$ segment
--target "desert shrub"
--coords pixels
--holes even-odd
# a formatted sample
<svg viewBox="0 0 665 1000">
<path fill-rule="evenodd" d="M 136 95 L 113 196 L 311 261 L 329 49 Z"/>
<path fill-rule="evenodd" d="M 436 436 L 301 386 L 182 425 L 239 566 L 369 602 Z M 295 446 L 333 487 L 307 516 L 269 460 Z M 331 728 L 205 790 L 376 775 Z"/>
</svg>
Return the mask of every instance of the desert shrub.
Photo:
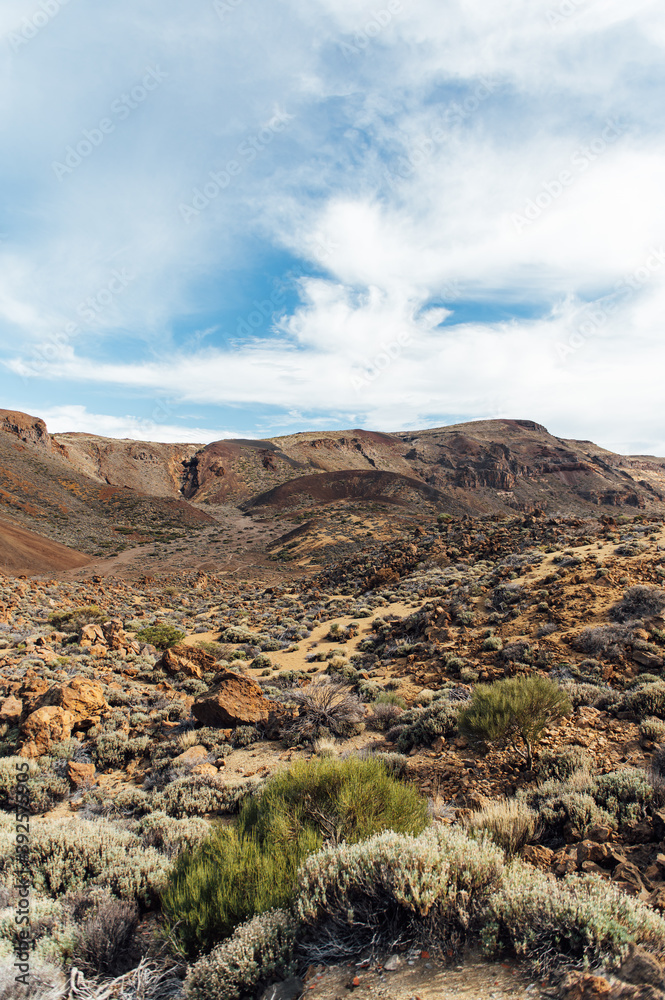
<svg viewBox="0 0 665 1000">
<path fill-rule="evenodd" d="M 536 764 L 536 776 L 541 782 L 551 778 L 560 781 L 568 779 L 577 771 L 590 771 L 593 758 L 581 748 L 572 746 L 559 751 L 545 751 L 541 753 Z"/>
<path fill-rule="evenodd" d="M 323 677 L 314 680 L 306 687 L 291 692 L 291 699 L 299 708 L 299 716 L 282 731 L 286 743 L 312 743 L 321 736 L 328 735 L 347 738 L 361 731 L 364 718 L 364 710 L 358 698 L 342 683 Z"/>
<path fill-rule="evenodd" d="M 246 747 L 260 741 L 262 737 L 256 726 L 245 725 L 236 727 L 231 738 L 232 746 L 237 749 Z"/>
<path fill-rule="evenodd" d="M 386 828 L 407 833 L 420 833 L 427 823 L 427 803 L 414 787 L 402 784 L 391 775 L 382 755 L 362 758 L 354 755 L 341 760 L 331 759 L 302 762 L 272 777 L 257 796 L 247 799 L 241 808 L 237 827 L 243 835 L 256 837 L 263 846 L 286 839 L 296 841 L 306 832 L 336 843 L 342 840 L 354 842 Z"/>
<path fill-rule="evenodd" d="M 88 792 L 83 797 L 86 817 L 90 815 L 101 815 L 111 818 L 127 819 L 132 817 L 137 818 L 151 811 L 151 802 L 149 796 L 142 789 L 132 786 L 123 787 L 114 797 L 109 797 L 108 792 L 98 789 Z"/>
<path fill-rule="evenodd" d="M 503 648 L 503 642 L 501 638 L 497 636 L 489 636 L 482 642 L 482 649 L 485 651 L 501 651 Z"/>
<path fill-rule="evenodd" d="M 384 732 L 397 724 L 403 713 L 403 709 L 395 704 L 380 702 L 376 702 L 372 704 L 371 712 L 366 720 L 368 727 L 379 732 Z"/>
<path fill-rule="evenodd" d="M 591 792 L 596 803 L 612 815 L 619 824 L 643 818 L 653 799 L 653 787 L 649 782 L 645 772 L 634 768 L 626 769 L 598 776 L 594 780 Z"/>
<path fill-rule="evenodd" d="M 616 622 L 637 622 L 660 614 L 665 608 L 665 590 L 658 587 L 640 585 L 628 588 L 625 592 L 621 601 L 610 609 L 610 617 Z"/>
<path fill-rule="evenodd" d="M 564 681 L 561 686 L 568 696 L 572 706 L 575 709 L 583 705 L 587 705 L 596 707 L 601 699 L 613 691 L 609 687 L 596 685 L 591 683 L 577 683 L 570 681 Z"/>
<path fill-rule="evenodd" d="M 489 901 L 488 916 L 481 934 L 486 952 L 491 954 L 506 948 L 527 960 L 540 975 L 562 967 L 597 967 L 607 964 L 616 968 L 626 956 L 631 940 L 661 954 L 665 946 L 665 921 L 650 907 L 630 897 L 607 880 L 594 876 L 568 876 L 564 881 L 559 881 L 517 861 L 506 871 L 503 883 Z"/>
<path fill-rule="evenodd" d="M 174 858 L 184 850 L 192 850 L 210 835 L 210 823 L 201 817 L 187 817 L 179 819 L 168 816 L 165 812 L 157 811 L 143 817 L 136 826 L 135 831 L 144 847 L 153 847 L 170 858 Z"/>
<path fill-rule="evenodd" d="M 529 770 L 532 765 L 532 749 L 539 741 L 548 725 L 571 710 L 570 702 L 565 692 L 551 680 L 534 675 L 527 677 L 508 678 L 489 685 L 481 684 L 474 688 L 470 706 L 461 711 L 458 719 L 460 731 L 472 739 L 499 744 L 511 743 L 518 753 L 521 742 L 526 750 L 526 765 Z"/>
<path fill-rule="evenodd" d="M 602 655 L 609 660 L 615 661 L 621 659 L 625 651 L 626 645 L 630 642 L 631 630 L 624 625 L 607 625 L 584 629 L 575 639 L 573 645 L 575 649 L 594 657 Z"/>
<path fill-rule="evenodd" d="M 110 898 L 99 901 L 90 914 L 84 920 L 76 936 L 75 946 L 77 963 L 85 971 L 95 975 L 104 974 L 112 974 L 126 970 L 127 949 L 136 929 L 139 913 L 136 903 Z"/>
<path fill-rule="evenodd" d="M 639 720 L 649 717 L 665 718 L 665 682 L 660 680 L 655 683 L 649 683 L 632 690 L 625 692 L 617 707 L 625 711 L 632 712 Z"/>
<path fill-rule="evenodd" d="M 373 706 L 381 705 L 383 704 L 396 706 L 402 709 L 406 708 L 406 703 L 403 697 L 399 695 L 396 691 L 383 689 L 376 697 L 373 702 Z"/>
<path fill-rule="evenodd" d="M 539 815 L 521 799 L 491 801 L 467 818 L 465 824 L 472 833 L 485 832 L 510 856 L 514 855 L 523 847 L 538 837 L 539 829 Z"/>
<path fill-rule="evenodd" d="M 250 667 L 254 669 L 268 669 L 272 667 L 272 662 L 269 656 L 265 653 L 261 653 L 250 662 Z"/>
<path fill-rule="evenodd" d="M 342 760 L 326 758 L 300 763 L 272 777 L 259 795 L 247 799 L 242 805 L 236 829 L 219 829 L 190 854 L 179 856 L 162 902 L 166 913 L 188 951 L 207 949 L 222 936 L 227 936 L 239 922 L 273 907 L 288 905 L 294 896 L 298 866 L 308 854 L 318 849 L 325 839 L 356 841 L 364 836 L 393 827 L 410 832 L 422 830 L 427 822 L 427 804 L 417 791 L 396 781 L 379 758 L 367 761 L 352 757 Z"/>
<path fill-rule="evenodd" d="M 117 898 L 136 901 L 146 906 L 150 905 L 165 882 L 169 861 L 152 848 L 143 848 L 136 835 L 100 818 L 94 821 L 66 819 L 34 821 L 31 825 L 29 859 L 35 890 L 56 899 L 68 891 L 83 890 L 90 886 L 105 886 Z M 18 864 L 14 849 L 8 850 L 3 842 L 0 855 L 0 874 L 12 877 Z"/>
<path fill-rule="evenodd" d="M 185 984 L 185 992 L 188 1000 L 237 1000 L 248 995 L 259 996 L 262 991 L 260 987 L 276 977 L 283 978 L 295 971 L 294 955 L 297 923 L 286 911 L 273 910 L 257 916 L 237 927 L 231 937 L 217 946 L 210 954 L 200 958 L 190 968 Z"/>
<path fill-rule="evenodd" d="M 141 642 L 150 644 L 154 646 L 158 649 L 165 649 L 170 648 L 178 644 L 181 640 L 185 638 L 185 633 L 172 624 L 166 623 L 143 627 L 137 634 L 137 639 Z"/>
<path fill-rule="evenodd" d="M 50 758 L 45 757 L 36 762 L 30 762 L 30 772 L 22 772 L 24 785 L 27 791 L 27 799 L 22 798 L 21 805 L 34 816 L 48 811 L 69 795 L 70 789 L 69 782 L 52 768 Z M 17 765 L 25 766 L 26 759 L 21 757 L 9 756 L 0 759 L 0 809 L 13 811 L 17 804 Z"/>
<path fill-rule="evenodd" d="M 237 786 L 231 786 L 215 775 L 190 775 L 171 781 L 162 791 L 155 793 L 153 800 L 153 810 L 162 811 L 171 817 L 180 818 L 191 816 L 198 816 L 209 813 L 232 813 L 236 812 L 242 799 L 261 783 L 257 780 L 251 780 Z"/>
<path fill-rule="evenodd" d="M 600 824 L 612 828 L 617 825 L 612 815 L 599 806 L 592 794 L 593 780 L 589 774 L 583 771 L 576 771 L 566 781 L 549 780 L 544 782 L 536 788 L 518 793 L 518 798 L 522 798 L 537 812 L 542 828 L 542 839 L 546 841 L 558 841 L 562 839 L 566 827 L 576 828 L 584 838 L 590 826 Z"/>
<path fill-rule="evenodd" d="M 646 741 L 655 742 L 665 742 L 665 721 L 655 717 L 646 717 L 640 724 L 640 737 Z"/>
<path fill-rule="evenodd" d="M 309 961 L 341 960 L 357 954 L 368 946 L 392 945 L 397 927 L 403 943 L 430 934 L 441 945 L 458 949 L 469 933 L 479 928 L 487 901 L 502 880 L 503 852 L 489 840 L 472 840 L 461 830 L 448 827 L 430 827 L 416 838 L 387 831 L 355 845 L 345 843 L 326 847 L 304 861 L 299 874 L 299 889 L 295 907 L 297 917 L 304 926 L 300 946 Z"/>
<path fill-rule="evenodd" d="M 399 731 L 396 740 L 397 751 L 404 754 L 414 747 L 420 745 L 429 745 L 439 736 L 447 737 L 457 732 L 459 707 L 446 699 L 440 699 L 420 708 L 415 708 L 404 712 L 398 721 Z"/>
<path fill-rule="evenodd" d="M 86 625 L 103 621 L 108 617 L 95 605 L 88 605 L 71 609 L 51 612 L 48 617 L 48 622 L 55 630 L 72 633 L 78 632 Z"/>
</svg>

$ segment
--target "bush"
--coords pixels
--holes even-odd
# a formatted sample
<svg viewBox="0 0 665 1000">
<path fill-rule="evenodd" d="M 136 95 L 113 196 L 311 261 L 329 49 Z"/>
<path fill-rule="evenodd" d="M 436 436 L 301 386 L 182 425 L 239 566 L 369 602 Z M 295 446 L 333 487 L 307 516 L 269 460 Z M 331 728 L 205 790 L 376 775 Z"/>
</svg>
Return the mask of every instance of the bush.
<svg viewBox="0 0 665 1000">
<path fill-rule="evenodd" d="M 655 717 L 646 717 L 640 724 L 640 737 L 645 740 L 656 743 L 665 742 L 665 721 Z"/>
<path fill-rule="evenodd" d="M 48 623 L 56 630 L 71 633 L 79 632 L 85 625 L 104 621 L 108 617 L 95 605 L 88 605 L 72 609 L 51 612 L 48 617 Z"/>
<path fill-rule="evenodd" d="M 30 762 L 30 770 L 24 779 L 25 786 L 28 794 L 27 801 L 22 800 L 22 804 L 30 814 L 35 815 L 47 812 L 69 795 L 70 789 L 69 782 L 51 768 L 52 762 L 49 757 L 40 759 L 39 763 Z M 17 807 L 17 764 L 25 765 L 25 758 L 10 756 L 0 758 L 0 809 L 12 811 Z"/>
<path fill-rule="evenodd" d="M 457 732 L 459 708 L 445 699 L 441 699 L 421 708 L 415 708 L 403 713 L 398 721 L 399 733 L 396 739 L 397 750 L 401 753 L 405 753 L 414 747 L 422 744 L 429 745 L 439 736 L 447 737 Z"/>
<path fill-rule="evenodd" d="M 653 788 L 644 772 L 630 767 L 620 771 L 613 772 L 596 777 L 591 790 L 594 799 L 598 805 L 606 810 L 621 824 L 643 818 L 653 798 Z"/>
<path fill-rule="evenodd" d="M 113 974 L 125 970 L 127 962 L 127 949 L 136 929 L 139 914 L 135 903 L 110 898 L 99 902 L 95 909 L 84 921 L 77 936 L 75 947 L 77 961 L 81 968 L 94 974 Z"/>
<path fill-rule="evenodd" d="M 137 633 L 137 639 L 141 642 L 150 644 L 162 650 L 175 646 L 184 638 L 186 634 L 175 626 L 167 623 L 163 623 L 145 627 Z"/>
<path fill-rule="evenodd" d="M 621 601 L 610 609 L 610 616 L 614 621 L 623 622 L 638 622 L 661 614 L 665 607 L 665 589 L 651 586 L 640 585 L 627 588 Z"/>
<path fill-rule="evenodd" d="M 232 813 L 236 812 L 242 799 L 260 784 L 259 779 L 249 780 L 240 785 L 230 786 L 217 776 L 194 775 L 183 777 L 170 782 L 164 790 L 155 794 L 153 800 L 153 808 L 175 818 L 198 816 L 209 813 Z"/>
<path fill-rule="evenodd" d="M 536 764 L 536 777 L 542 781 L 552 778 L 560 781 L 568 779 L 577 771 L 589 771 L 592 763 L 592 757 L 579 747 L 569 747 L 560 751 L 545 751 L 540 755 Z"/>
<path fill-rule="evenodd" d="M 370 728 L 380 732 L 384 732 L 397 724 L 403 713 L 403 709 L 396 704 L 380 702 L 373 702 L 370 715 L 367 718 L 367 724 Z"/>
<path fill-rule="evenodd" d="M 660 719 L 665 719 L 665 681 L 658 681 L 626 692 L 617 706 L 623 710 L 631 712 L 640 720 L 650 717 L 656 717 Z"/>
<path fill-rule="evenodd" d="M 621 659 L 631 638 L 631 630 L 624 625 L 607 625 L 584 629 L 575 639 L 573 645 L 575 649 L 594 657 L 601 655 L 607 659 L 613 661 Z"/>
<path fill-rule="evenodd" d="M 143 848 L 137 836 L 105 820 L 99 819 L 93 821 L 66 819 L 34 821 L 31 825 L 29 859 L 35 890 L 55 899 L 67 892 L 82 890 L 92 886 L 105 886 L 116 898 L 136 901 L 149 907 L 165 882 L 169 862 L 153 848 Z M 12 878 L 19 864 L 13 844 L 3 844 L 0 859 L 0 874 Z"/>
<path fill-rule="evenodd" d="M 501 651 L 503 648 L 503 642 L 501 638 L 497 636 L 489 636 L 482 642 L 482 649 L 485 651 Z"/>
<path fill-rule="evenodd" d="M 626 956 L 631 940 L 661 954 L 665 946 L 665 921 L 648 906 L 630 897 L 615 885 L 597 876 L 569 876 L 561 882 L 517 861 L 506 872 L 503 884 L 490 899 L 488 919 L 481 935 L 486 952 L 491 953 L 507 948 L 526 959 L 540 976 L 561 967 L 595 968 L 607 964 L 616 969 Z"/>
<path fill-rule="evenodd" d="M 594 780 L 584 771 L 576 771 L 567 781 L 560 781 L 551 779 L 536 788 L 519 794 L 517 798 L 523 798 L 537 813 L 543 829 L 543 840 L 548 841 L 561 841 L 567 826 L 577 829 L 583 838 L 591 825 L 605 825 L 611 828 L 616 826 L 614 818 L 597 804 L 592 794 Z"/>
<path fill-rule="evenodd" d="M 210 823 L 201 817 L 189 817 L 178 819 L 168 816 L 165 812 L 158 811 L 143 817 L 136 826 L 135 832 L 145 847 L 153 847 L 170 858 L 174 858 L 186 849 L 191 851 L 209 836 L 211 828 Z"/>
<path fill-rule="evenodd" d="M 545 678 L 534 675 L 527 677 L 508 678 L 489 685 L 483 684 L 476 686 L 473 691 L 471 705 L 459 713 L 459 730 L 472 739 L 501 744 L 511 743 L 518 752 L 520 740 L 525 746 L 527 770 L 532 767 L 532 750 L 550 723 L 571 711 L 570 702 L 565 692 L 555 683 Z"/>
<path fill-rule="evenodd" d="M 355 845 L 345 844 L 326 847 L 305 861 L 299 873 L 299 890 L 295 911 L 303 926 L 300 943 L 306 962 L 339 961 L 356 955 L 367 947 L 392 946 L 396 933 L 403 942 L 416 940 L 424 935 L 434 937 L 439 945 L 458 949 L 469 933 L 478 930 L 488 900 L 501 882 L 503 863 L 502 851 L 488 840 L 472 840 L 462 830 L 446 827 L 430 827 L 417 838 L 386 832 Z"/>
<path fill-rule="evenodd" d="M 328 735 L 345 738 L 355 735 L 363 729 L 364 709 L 358 698 L 342 683 L 321 677 L 312 681 L 307 687 L 291 692 L 290 700 L 300 707 L 298 718 L 284 729 L 283 734 L 287 743 L 312 743 L 321 736 Z"/>
<path fill-rule="evenodd" d="M 490 835 L 493 841 L 511 857 L 537 837 L 539 832 L 539 815 L 522 800 L 512 799 L 491 802 L 472 814 L 466 821 L 467 828 L 474 833 L 483 831 Z"/>
<path fill-rule="evenodd" d="M 214 949 L 210 954 L 199 959 L 190 969 L 185 985 L 185 993 L 189 1000 L 237 1000 L 248 995 L 261 996 L 261 987 L 277 976 L 286 977 L 296 969 L 293 960 L 297 927 L 293 918 L 285 911 L 273 910 L 257 916 L 236 928 L 232 936 Z"/>
<path fill-rule="evenodd" d="M 326 758 L 301 763 L 272 777 L 260 794 L 243 802 L 236 830 L 219 829 L 190 854 L 179 857 L 163 899 L 164 910 L 189 951 L 206 950 L 222 936 L 227 936 L 238 923 L 271 907 L 289 905 L 294 895 L 298 866 L 305 856 L 319 848 L 325 839 L 354 841 L 392 827 L 402 831 L 420 832 L 427 823 L 427 804 L 417 791 L 396 781 L 379 758 L 362 760 L 352 757 L 342 760 Z"/>
</svg>

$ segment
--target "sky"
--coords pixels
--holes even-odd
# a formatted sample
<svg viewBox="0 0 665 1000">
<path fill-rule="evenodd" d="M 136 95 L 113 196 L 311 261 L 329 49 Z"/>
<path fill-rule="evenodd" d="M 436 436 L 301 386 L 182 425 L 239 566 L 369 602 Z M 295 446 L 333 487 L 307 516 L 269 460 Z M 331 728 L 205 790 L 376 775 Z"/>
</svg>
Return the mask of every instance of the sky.
<svg viewBox="0 0 665 1000">
<path fill-rule="evenodd" d="M 419 429 L 471 420 L 506 417 L 536 420 L 559 437 L 588 439 L 625 454 L 665 454 L 664 338 L 665 296 L 665 5 L 656 0 L 258 0 L 2 0 L 0 21 L 0 406 L 42 416 L 52 432 L 79 431 L 149 440 L 206 442 L 224 437 L 265 437 L 315 429 Z"/>
</svg>

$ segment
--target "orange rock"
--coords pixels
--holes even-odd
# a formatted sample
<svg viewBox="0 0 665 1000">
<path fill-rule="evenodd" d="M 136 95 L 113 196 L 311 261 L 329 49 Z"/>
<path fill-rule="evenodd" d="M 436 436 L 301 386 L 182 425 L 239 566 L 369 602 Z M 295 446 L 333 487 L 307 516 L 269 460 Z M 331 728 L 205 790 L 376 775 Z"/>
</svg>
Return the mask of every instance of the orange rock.
<svg viewBox="0 0 665 1000">
<path fill-rule="evenodd" d="M 18 724 L 20 718 L 22 713 L 23 703 L 12 695 L 4 700 L 0 706 L 0 722 L 7 723 L 14 725 Z"/>
<path fill-rule="evenodd" d="M 53 742 L 60 742 L 70 737 L 75 718 L 71 713 L 58 706 L 44 706 L 31 713 L 23 723 L 21 727 L 21 734 L 23 745 L 20 752 L 23 757 L 36 757 L 45 754 Z"/>
<path fill-rule="evenodd" d="M 94 781 L 95 769 L 93 763 L 78 762 L 70 761 L 67 765 L 67 776 L 70 783 L 73 788 L 78 788 Z"/>
<path fill-rule="evenodd" d="M 232 727 L 266 721 L 273 706 L 271 702 L 264 697 L 262 690 L 256 682 L 247 677 L 227 670 L 218 675 L 215 686 L 198 697 L 192 705 L 192 713 L 203 725 L 221 728 Z"/>
</svg>

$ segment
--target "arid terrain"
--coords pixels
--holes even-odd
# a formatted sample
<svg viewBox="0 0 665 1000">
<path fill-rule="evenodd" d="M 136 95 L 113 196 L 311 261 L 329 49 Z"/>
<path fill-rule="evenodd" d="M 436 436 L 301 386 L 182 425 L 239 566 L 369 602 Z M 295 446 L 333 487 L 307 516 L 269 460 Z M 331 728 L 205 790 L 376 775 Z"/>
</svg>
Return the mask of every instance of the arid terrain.
<svg viewBox="0 0 665 1000">
<path fill-rule="evenodd" d="M 399 998 L 597 997 L 656 1000 L 665 996 L 665 792 L 665 641 L 665 470 L 661 458 L 617 456 L 587 441 L 558 440 L 534 422 L 498 420 L 399 434 L 352 431 L 197 446 L 118 441 L 81 434 L 49 435 L 41 420 L 0 410 L 0 775 L 2 899 L 0 940 L 11 941 L 9 913 L 17 901 L 11 857 L 16 761 L 28 761 L 35 892 L 33 920 L 39 988 L 0 997 L 136 998 L 201 997 L 192 963 L 168 938 L 160 894 L 178 855 L 233 821 L 241 802 L 298 761 L 378 759 L 426 799 L 432 828 L 493 836 L 509 863 L 557 893 L 588 878 L 636 909 L 612 930 L 593 926 L 581 946 L 573 933 L 544 948 L 501 931 L 492 948 L 461 928 L 446 947 L 393 937 L 390 948 L 361 945 L 353 960 L 310 961 L 293 979 L 273 972 L 236 995 L 333 999 L 350 994 Z M 568 707 L 545 724 L 529 761 L 519 740 L 475 739 L 457 723 L 479 685 L 539 676 L 564 693 Z M 66 861 L 88 837 L 96 844 L 80 863 Z M 119 939 L 100 959 L 99 940 Z M 94 895 L 110 888 L 112 904 Z M 338 701 L 320 708 L 330 690 Z"/>
</svg>

